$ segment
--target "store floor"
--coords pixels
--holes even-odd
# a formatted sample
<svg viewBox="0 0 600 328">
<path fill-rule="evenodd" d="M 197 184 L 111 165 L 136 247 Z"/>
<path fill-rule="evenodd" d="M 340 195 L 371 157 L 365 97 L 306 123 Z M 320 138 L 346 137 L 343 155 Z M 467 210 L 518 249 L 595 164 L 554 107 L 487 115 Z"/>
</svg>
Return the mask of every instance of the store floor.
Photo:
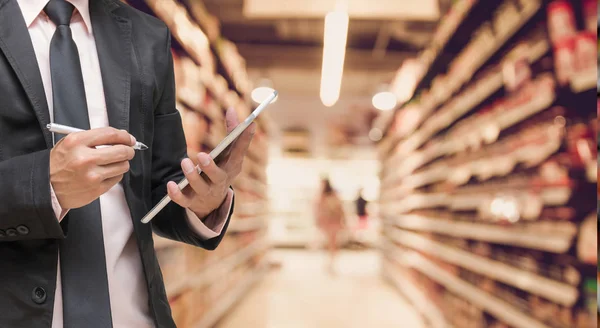
<svg viewBox="0 0 600 328">
<path fill-rule="evenodd" d="M 390 328 L 406 327 L 420 328 L 425 326 L 415 311 L 392 287 L 382 280 L 379 273 L 380 259 L 377 252 L 371 251 L 354 252 L 346 251 L 341 253 L 337 261 L 338 275 L 330 276 L 324 269 L 324 253 L 316 251 L 278 250 L 270 254 L 272 260 L 281 264 L 281 268 L 272 271 L 235 307 L 223 319 L 218 328 L 239 328 L 243 327 L 266 328 L 361 328 L 369 327 Z"/>
</svg>

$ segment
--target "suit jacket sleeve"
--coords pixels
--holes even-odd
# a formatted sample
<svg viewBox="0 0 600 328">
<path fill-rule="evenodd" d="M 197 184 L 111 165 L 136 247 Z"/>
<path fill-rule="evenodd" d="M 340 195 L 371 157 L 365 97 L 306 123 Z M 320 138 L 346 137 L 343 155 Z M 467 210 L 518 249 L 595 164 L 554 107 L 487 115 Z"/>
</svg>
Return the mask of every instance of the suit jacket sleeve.
<svg viewBox="0 0 600 328">
<path fill-rule="evenodd" d="M 50 189 L 49 164 L 50 150 L 44 150 L 8 159 L 0 162 L 0 241 L 10 241 L 34 239 L 55 239 L 64 238 L 64 233 L 53 211 Z"/>
<path fill-rule="evenodd" d="M 180 165 L 181 161 L 188 154 L 180 115 L 175 106 L 176 99 L 173 62 L 170 45 L 172 39 L 168 30 L 166 28 L 164 53 L 158 55 L 157 62 L 157 79 L 162 90 L 158 89 L 158 96 L 155 102 L 154 111 L 154 135 L 152 147 L 152 200 L 154 205 L 167 194 L 166 185 L 169 181 L 179 181 L 184 178 Z M 229 217 L 220 235 L 211 239 L 205 240 L 201 238 L 194 232 L 187 219 L 185 209 L 171 201 L 151 222 L 155 232 L 164 237 L 196 246 L 211 250 L 217 247 L 226 231 L 229 221 Z"/>
</svg>

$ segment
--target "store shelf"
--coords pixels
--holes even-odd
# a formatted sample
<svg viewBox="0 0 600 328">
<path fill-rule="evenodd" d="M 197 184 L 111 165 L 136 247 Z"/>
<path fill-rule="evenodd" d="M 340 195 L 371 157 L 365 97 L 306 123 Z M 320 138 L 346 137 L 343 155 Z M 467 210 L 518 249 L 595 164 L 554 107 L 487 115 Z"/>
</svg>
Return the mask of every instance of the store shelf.
<svg viewBox="0 0 600 328">
<path fill-rule="evenodd" d="M 255 217 L 267 215 L 269 211 L 269 203 L 263 200 L 261 201 L 256 201 L 243 204 L 235 205 L 235 211 L 236 215 L 240 216 L 249 217 Z"/>
<path fill-rule="evenodd" d="M 423 76 L 417 85 L 415 93 L 427 86 L 434 77 L 447 68 L 447 62 L 444 55 L 452 51 L 448 48 L 462 48 L 467 44 L 470 38 L 464 36 L 469 35 L 473 32 L 472 26 L 480 25 L 501 2 L 495 1 L 491 3 L 483 0 L 467 0 L 465 1 L 459 1 L 449 10 L 456 15 L 450 18 L 444 17 L 434 36 L 434 40 L 431 46 L 425 49 L 421 56 L 421 60 L 429 64 L 425 67 Z M 441 37 L 439 31 L 443 31 Z M 476 19 L 476 23 L 471 21 Z"/>
<path fill-rule="evenodd" d="M 590 227 L 581 223 L 593 204 L 588 203 L 590 184 L 597 180 L 597 164 L 584 162 L 585 167 L 572 163 L 573 143 L 590 144 L 590 131 L 597 130 L 590 112 L 578 109 L 598 80 L 596 70 L 573 72 L 572 79 L 566 89 L 557 85 L 550 54 L 554 50 L 554 59 L 560 58 L 560 49 L 553 46 L 548 35 L 560 28 L 554 20 L 561 15 L 545 1 L 485 1 L 492 7 L 486 15 L 465 12 L 465 22 L 454 23 L 471 27 L 465 31 L 469 38 L 451 36 L 448 43 L 461 46 L 450 52 L 436 53 L 432 65 L 427 66 L 424 78 L 418 82 L 412 105 L 421 113 L 416 129 L 401 138 L 399 131 L 410 129 L 413 125 L 402 125 L 402 113 L 396 112 L 385 138 L 378 146 L 381 164 L 379 209 L 384 223 L 385 254 L 400 263 L 387 273 L 406 285 L 406 280 L 423 281 L 422 294 L 443 309 L 447 320 L 458 326 L 544 327 L 576 325 L 558 311 L 549 311 L 550 306 L 576 315 L 589 315 L 590 287 L 581 287 L 583 281 L 595 281 L 596 269 L 584 264 L 595 257 L 579 240 L 590 239 Z M 516 90 L 503 90 L 506 62 L 524 55 L 529 59 L 529 68 L 514 66 L 516 75 L 527 76 L 527 84 Z M 586 26 L 580 21 L 588 14 L 579 2 L 571 1 L 579 30 Z M 432 53 L 421 54 L 422 63 Z M 596 153 L 586 152 L 586 159 Z"/>
<path fill-rule="evenodd" d="M 563 253 L 569 250 L 573 243 L 578 231 L 576 225 L 570 222 L 557 222 L 552 225 L 552 229 L 550 231 L 547 223 L 534 223 L 504 226 L 493 224 L 466 222 L 451 220 L 440 219 L 418 215 L 403 215 L 388 219 L 386 221 L 395 226 L 405 229 L 417 231 L 428 232 L 473 240 L 477 240 L 492 243 L 522 247 L 555 253 Z"/>
<path fill-rule="evenodd" d="M 480 183 L 493 178 L 505 177 L 524 168 L 529 169 L 540 166 L 559 150 L 563 142 L 564 135 L 559 130 L 554 128 L 554 123 L 550 122 L 544 124 L 540 124 L 524 133 L 518 133 L 477 151 L 472 151 L 460 157 L 451 157 L 441 160 L 417 173 L 410 175 L 406 174 L 407 168 L 402 171 L 398 170 L 383 178 L 381 186 L 382 190 L 400 188 L 407 192 L 411 190 L 435 183 L 450 183 L 455 186 L 463 185 L 475 177 Z M 589 165 L 588 170 L 591 178 L 594 173 L 595 165 Z M 487 157 L 483 156 L 484 152 L 495 153 Z M 404 173 L 403 177 L 399 172 Z"/>
<path fill-rule="evenodd" d="M 259 265 L 258 268 L 250 275 L 245 278 L 236 286 L 215 303 L 211 310 L 205 314 L 199 323 L 192 326 L 196 328 L 212 328 L 238 301 L 242 299 L 244 295 L 248 293 L 254 285 L 260 281 L 268 272 L 268 266 L 264 263 Z"/>
<path fill-rule="evenodd" d="M 597 167 L 597 162 L 590 162 L 586 167 L 586 175 L 588 182 L 597 182 L 597 171 L 598 165 Z"/>
<path fill-rule="evenodd" d="M 443 315 L 435 305 L 410 281 L 401 276 L 391 268 L 384 263 L 383 265 L 382 272 L 383 276 L 403 295 L 407 298 L 410 302 L 428 322 L 432 328 L 452 328 L 445 320 Z"/>
<path fill-rule="evenodd" d="M 480 191 L 474 188 L 470 188 L 468 193 L 464 190 L 458 189 L 459 194 L 435 193 L 417 193 L 411 194 L 404 198 L 400 199 L 387 196 L 382 196 L 380 200 L 382 206 L 381 210 L 386 215 L 394 215 L 406 213 L 417 209 L 438 208 L 447 208 L 454 211 L 473 211 L 479 208 L 482 203 L 491 200 L 497 194 L 502 192 L 516 196 L 523 196 L 529 191 L 525 187 L 517 186 L 502 189 L 491 187 L 482 187 Z M 573 189 L 567 185 L 550 185 L 546 186 L 540 186 L 539 192 L 540 204 L 548 206 L 558 206 L 565 205 L 573 195 Z"/>
<path fill-rule="evenodd" d="M 429 117 L 429 121 L 425 122 L 424 126 L 403 142 L 398 147 L 398 155 L 407 154 L 417 149 L 438 132 L 451 124 L 458 118 L 469 112 L 477 105 L 486 99 L 503 86 L 503 78 L 501 72 L 494 74 L 489 78 L 479 82 L 474 90 L 467 90 L 464 95 L 460 95 L 445 107 L 439 110 L 448 114 L 443 117 L 437 113 Z"/>
<path fill-rule="evenodd" d="M 468 77 L 462 80 L 469 81 L 475 74 L 488 65 L 495 57 L 509 42 L 526 24 L 530 22 L 533 17 L 538 13 L 541 7 L 541 3 L 537 3 L 536 6 L 530 7 L 526 11 L 519 13 L 522 15 L 518 22 L 517 22 L 506 31 L 505 34 L 496 39 L 492 46 L 487 49 L 482 51 L 481 57 L 472 59 L 477 62 L 476 63 L 472 72 L 462 72 Z M 416 89 L 415 94 L 429 83 L 433 77 L 445 70 L 447 67 L 437 67 L 439 69 L 431 70 L 432 65 L 429 69 L 423 80 L 418 85 Z M 486 6 L 485 10 L 489 10 L 490 12 L 503 2 L 501 1 L 494 1 L 492 4 L 487 1 L 478 1 L 482 3 L 485 2 Z M 433 106 L 428 110 L 425 111 L 428 112 L 447 100 L 448 98 L 432 103 Z M 451 94 L 460 89 L 461 85 L 457 85 L 449 88 L 454 90 L 448 94 Z"/>
<path fill-rule="evenodd" d="M 213 150 L 219 143 L 223 138 L 221 138 L 214 133 L 208 133 L 205 137 L 203 143 L 208 149 Z"/>
<path fill-rule="evenodd" d="M 502 72 L 499 70 L 489 76 L 475 82 L 475 86 L 471 88 L 467 88 L 464 92 L 455 96 L 448 104 L 440 109 L 426 121 L 421 130 L 418 131 L 398 145 L 396 153 L 386 161 L 384 165 L 398 165 L 405 160 L 407 154 L 417 149 L 438 132 L 449 127 L 456 122 L 456 120 L 473 110 L 481 103 L 495 94 L 502 88 L 504 84 Z M 550 43 L 546 40 L 542 40 L 530 46 L 528 54 L 529 61 L 533 63 L 544 57 L 550 51 Z M 429 157 L 422 155 L 423 158 L 433 158 L 442 154 L 430 153 Z M 390 145 L 386 145 L 385 150 L 389 151 L 393 144 L 390 136 Z M 405 171 L 399 177 L 411 173 Z M 442 151 L 445 147 L 439 147 Z"/>
<path fill-rule="evenodd" d="M 450 138 L 442 137 L 437 139 L 437 143 L 422 151 L 410 153 L 424 142 L 430 133 L 422 133 L 420 134 L 414 134 L 414 139 L 408 139 L 404 142 L 410 142 L 413 144 L 404 145 L 404 149 L 400 148 L 394 156 L 384 163 L 384 167 L 399 165 L 394 174 L 392 179 L 397 179 L 405 177 L 432 160 L 444 155 L 451 155 L 456 154 L 464 150 L 462 146 L 462 141 L 456 138 Z M 493 123 L 499 134 L 519 123 L 547 109 L 552 105 L 556 98 L 555 93 L 540 93 L 529 102 L 506 111 L 500 113 L 489 121 Z M 471 134 L 483 134 L 486 125 L 472 126 Z"/>
<path fill-rule="evenodd" d="M 266 184 L 268 179 L 267 177 L 266 168 L 262 163 L 255 162 L 253 158 L 247 156 L 244 160 L 242 167 L 242 172 L 252 177 L 261 183 Z"/>
<path fill-rule="evenodd" d="M 236 213 L 234 211 L 234 215 L 231 220 L 232 220 L 228 228 L 228 233 L 235 233 L 252 231 L 261 230 L 267 226 L 267 216 L 261 216 L 253 218 L 245 218 L 241 219 L 236 217 Z"/>
<path fill-rule="evenodd" d="M 191 288 L 200 288 L 213 282 L 216 281 L 225 274 L 254 256 L 260 253 L 269 247 L 268 242 L 263 239 L 258 239 L 245 248 L 209 266 L 203 271 L 196 273 L 190 273 L 186 276 L 181 278 L 178 283 L 170 286 L 166 286 L 167 296 L 171 298 L 176 295 L 178 295 L 182 292 Z"/>
<path fill-rule="evenodd" d="M 220 35 L 219 24 L 211 20 L 211 16 L 206 9 L 201 1 L 187 0 L 177 0 L 184 7 L 185 7 L 190 16 L 205 34 L 209 44 L 212 55 L 215 57 L 215 68 L 219 75 L 223 76 L 229 88 L 242 97 L 246 92 L 237 86 L 246 86 L 248 83 L 246 79 L 242 80 L 234 78 L 241 75 L 246 78 L 246 74 L 236 74 L 235 69 L 242 70 L 244 69 L 243 61 L 240 62 L 236 61 L 235 65 L 231 65 L 231 61 L 226 60 L 231 58 L 231 56 L 228 57 L 222 50 L 220 44 L 224 38 Z"/>
<path fill-rule="evenodd" d="M 478 288 L 447 272 L 421 255 L 415 252 L 411 252 L 406 254 L 390 254 L 391 258 L 403 265 L 414 268 L 455 294 L 477 305 L 492 315 L 505 323 L 517 328 L 550 328 L 550 327 L 534 319 L 502 300 L 481 290 Z"/>
<path fill-rule="evenodd" d="M 464 72 L 469 78 L 465 81 L 471 81 L 471 78 L 475 76 L 477 72 L 486 67 L 492 59 L 509 40 L 524 26 L 525 26 L 538 11 L 541 8 L 539 4 L 535 7 L 531 7 L 529 11 L 523 13 L 523 17 L 511 28 L 507 34 L 495 42 L 493 46 L 485 52 L 479 59 L 473 59 L 479 62 L 478 63 L 472 72 Z M 547 40 L 542 40 L 538 44 L 533 46 L 528 56 L 531 63 L 538 60 L 549 51 L 550 46 Z M 444 103 L 448 102 L 454 93 L 462 88 L 462 84 L 459 85 L 449 86 L 451 91 L 446 93 L 448 95 L 434 103 L 432 109 Z M 494 76 L 492 79 L 499 79 L 502 81 L 502 71 L 499 71 L 493 75 L 499 75 L 499 77 Z M 493 83 L 491 87 L 485 87 L 489 90 L 494 91 L 493 86 L 497 86 Z M 495 87 L 498 89 L 502 86 L 502 82 L 500 82 L 500 86 Z M 487 97 L 483 97 L 478 103 L 482 101 Z M 487 96 L 489 97 L 494 92 L 492 92 Z M 467 89 L 465 93 L 469 93 Z"/>
<path fill-rule="evenodd" d="M 238 188 L 241 190 L 253 193 L 253 194 L 262 198 L 263 199 L 267 199 L 267 195 L 268 191 L 267 185 L 257 180 L 249 178 L 245 176 L 238 176 L 233 184 L 234 188 Z"/>
<path fill-rule="evenodd" d="M 592 70 L 587 70 L 578 74 L 574 74 L 571 80 L 570 85 L 572 92 L 579 93 L 597 88 L 597 80 L 598 76 L 597 74 L 597 70 L 591 69 Z"/>
<path fill-rule="evenodd" d="M 438 258 L 444 261 L 464 268 L 471 271 L 488 277 L 495 280 L 545 298 L 563 306 L 572 306 L 578 300 L 579 294 L 578 290 L 573 286 L 546 278 L 514 267 L 497 261 L 478 256 L 462 250 L 447 246 L 443 244 L 426 238 L 416 233 L 399 230 L 396 230 L 387 232 L 394 242 L 425 253 Z"/>
<path fill-rule="evenodd" d="M 268 160 L 268 145 L 265 140 L 265 135 L 255 135 L 248 149 L 248 154 L 247 158 L 260 165 L 265 167 Z"/>
</svg>

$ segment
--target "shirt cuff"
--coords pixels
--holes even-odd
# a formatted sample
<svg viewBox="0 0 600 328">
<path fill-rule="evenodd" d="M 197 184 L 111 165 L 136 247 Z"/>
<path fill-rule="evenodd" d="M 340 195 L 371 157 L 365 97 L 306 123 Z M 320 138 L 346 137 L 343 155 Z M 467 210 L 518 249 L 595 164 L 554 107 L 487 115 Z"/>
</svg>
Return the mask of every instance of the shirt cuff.
<svg viewBox="0 0 600 328">
<path fill-rule="evenodd" d="M 52 206 L 54 211 L 55 215 L 59 222 L 61 222 L 64 217 L 65 217 L 69 210 L 62 209 L 62 208 L 59 202 L 53 189 L 52 184 L 50 184 L 50 189 Z"/>
<path fill-rule="evenodd" d="M 202 238 L 206 240 L 218 237 L 222 232 L 224 226 L 231 213 L 233 202 L 234 190 L 229 189 L 225 200 L 220 207 L 207 216 L 203 222 L 194 212 L 189 209 L 186 209 L 186 218 L 193 231 Z"/>
</svg>

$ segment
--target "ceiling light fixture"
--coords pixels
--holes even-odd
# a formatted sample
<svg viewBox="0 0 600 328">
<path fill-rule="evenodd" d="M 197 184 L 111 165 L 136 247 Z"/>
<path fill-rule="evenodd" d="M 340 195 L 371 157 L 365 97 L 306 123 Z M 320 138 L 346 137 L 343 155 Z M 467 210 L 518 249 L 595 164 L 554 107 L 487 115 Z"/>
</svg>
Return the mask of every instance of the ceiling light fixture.
<svg viewBox="0 0 600 328">
<path fill-rule="evenodd" d="M 251 92 L 251 96 L 252 100 L 256 103 L 261 103 L 275 91 L 272 82 L 268 79 L 261 79 L 259 82 L 257 87 Z M 275 103 L 277 101 L 278 97 L 279 96 L 276 96 L 271 103 Z"/>
<path fill-rule="evenodd" d="M 397 104 L 397 99 L 395 95 L 391 92 L 385 91 L 384 92 L 380 92 L 374 95 L 372 99 L 372 103 L 375 108 L 381 110 L 387 111 L 395 108 Z"/>
<path fill-rule="evenodd" d="M 263 101 L 273 93 L 274 89 L 270 87 L 262 86 L 263 87 L 258 87 L 254 89 L 251 93 L 251 97 L 253 101 L 257 103 L 261 103 Z M 271 103 L 277 102 L 276 101 L 278 97 L 275 97 Z"/>
<path fill-rule="evenodd" d="M 325 106 L 330 107 L 334 105 L 339 99 L 343 73 L 349 21 L 349 17 L 346 11 L 338 10 L 328 13 L 325 18 L 324 39 L 322 70 L 320 93 L 320 99 Z"/>
</svg>

